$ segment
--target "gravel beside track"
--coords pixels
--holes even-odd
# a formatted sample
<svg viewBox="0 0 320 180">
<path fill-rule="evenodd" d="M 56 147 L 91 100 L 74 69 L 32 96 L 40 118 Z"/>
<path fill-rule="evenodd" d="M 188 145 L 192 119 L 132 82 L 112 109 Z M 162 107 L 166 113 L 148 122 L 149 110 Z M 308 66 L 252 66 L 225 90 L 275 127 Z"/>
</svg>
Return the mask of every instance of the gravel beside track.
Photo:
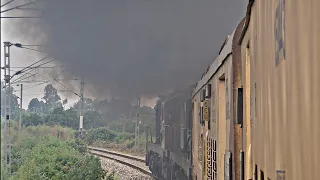
<svg viewBox="0 0 320 180">
<path fill-rule="evenodd" d="M 122 180 L 151 180 L 155 178 L 152 178 L 151 173 L 148 168 L 145 164 L 143 157 L 138 157 L 134 156 L 126 155 L 112 151 L 110 151 L 98 148 L 94 148 L 90 147 L 89 149 L 91 153 L 99 157 L 101 160 L 102 167 L 109 173 L 113 172 Z M 109 153 L 111 152 L 112 154 Z"/>
</svg>

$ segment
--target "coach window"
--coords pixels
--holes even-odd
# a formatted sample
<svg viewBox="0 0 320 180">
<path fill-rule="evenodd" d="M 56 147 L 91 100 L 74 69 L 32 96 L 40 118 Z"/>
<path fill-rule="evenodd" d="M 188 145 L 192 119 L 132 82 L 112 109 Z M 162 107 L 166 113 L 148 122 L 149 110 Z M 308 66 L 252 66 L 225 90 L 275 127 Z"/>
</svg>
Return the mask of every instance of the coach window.
<svg viewBox="0 0 320 180">
<path fill-rule="evenodd" d="M 211 118 L 210 111 L 211 113 L 210 109 L 211 109 L 209 105 L 208 110 L 209 115 L 208 122 L 208 130 L 212 129 L 211 128 Z"/>
<path fill-rule="evenodd" d="M 215 91 L 212 91 L 212 96 L 211 94 L 212 100 L 212 107 L 211 108 L 212 112 L 211 115 L 212 113 L 212 118 L 213 122 L 216 122 L 216 109 L 215 105 L 216 107 L 215 103 L 216 104 L 215 100 L 216 102 L 215 95 Z"/>
<path fill-rule="evenodd" d="M 206 111 L 208 118 L 207 116 L 208 126 L 208 130 L 212 129 L 211 128 L 211 92 L 212 88 L 210 83 L 206 85 L 205 98 L 207 101 L 207 111 Z"/>
<path fill-rule="evenodd" d="M 229 99 L 229 91 L 228 87 L 229 89 L 228 78 L 225 79 L 225 83 L 226 93 L 225 91 L 226 95 L 226 120 L 230 119 L 229 118 L 230 113 L 229 108 L 229 102 L 230 104 Z"/>
</svg>

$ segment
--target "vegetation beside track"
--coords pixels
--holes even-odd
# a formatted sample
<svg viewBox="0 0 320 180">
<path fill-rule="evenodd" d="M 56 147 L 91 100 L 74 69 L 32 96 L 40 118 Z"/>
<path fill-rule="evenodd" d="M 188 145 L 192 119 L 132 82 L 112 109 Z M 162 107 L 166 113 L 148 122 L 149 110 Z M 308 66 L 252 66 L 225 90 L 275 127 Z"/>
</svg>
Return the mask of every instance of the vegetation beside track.
<svg viewBox="0 0 320 180">
<path fill-rule="evenodd" d="M 1 125 L 1 143 L 2 147 L 1 166 L 1 173 L 2 179 L 16 180 L 17 179 L 60 179 L 71 180 L 102 179 L 113 180 L 115 176 L 113 173 L 107 175 L 107 174 L 102 168 L 99 158 L 93 156 L 87 153 L 87 146 L 84 142 L 74 138 L 74 131 L 71 129 L 58 126 L 50 127 L 48 126 L 28 127 L 19 132 L 18 133 L 16 124 L 13 120 L 11 135 L 13 143 L 12 152 L 12 164 L 13 176 L 10 177 L 8 172 L 5 167 L 4 150 L 4 124 L 2 120 Z"/>
<path fill-rule="evenodd" d="M 86 143 L 91 146 L 96 147 L 106 148 L 107 149 L 114 150 L 125 153 L 140 156 L 144 156 L 145 154 L 145 138 L 144 134 L 141 135 L 137 146 L 135 146 L 135 139 L 134 134 L 130 133 L 124 133 L 112 130 L 107 127 L 100 127 L 102 128 L 98 128 L 90 129 L 87 133 L 84 139 Z"/>
</svg>

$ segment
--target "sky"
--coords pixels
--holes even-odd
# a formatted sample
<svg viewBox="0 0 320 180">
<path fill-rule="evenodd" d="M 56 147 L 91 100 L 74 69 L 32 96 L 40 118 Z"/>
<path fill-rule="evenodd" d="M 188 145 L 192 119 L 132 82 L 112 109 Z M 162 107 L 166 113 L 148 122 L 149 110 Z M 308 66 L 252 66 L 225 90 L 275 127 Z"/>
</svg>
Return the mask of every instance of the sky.
<svg viewBox="0 0 320 180">
<path fill-rule="evenodd" d="M 51 79 L 54 77 L 61 80 L 64 85 L 78 94 L 80 81 L 75 79 L 82 77 L 85 81 L 85 96 L 101 99 L 113 97 L 123 97 L 133 99 L 138 93 L 143 97 L 142 104 L 153 106 L 157 96 L 165 94 L 174 90 L 181 89 L 197 82 L 204 70 L 213 62 L 225 38 L 234 30 L 245 14 L 247 0 L 137 0 L 41 0 L 26 7 L 40 10 L 14 10 L 0 15 L 5 16 L 41 16 L 41 19 L 1 19 L 1 41 L 18 42 L 24 44 L 41 44 L 41 47 L 33 47 L 48 52 L 42 53 L 11 47 L 11 66 L 26 66 L 48 55 L 54 61 L 44 66 L 56 67 L 39 70 L 36 76 L 25 80 L 34 82 L 25 84 L 23 107 L 26 108 L 30 100 L 35 97 L 42 98 L 45 84 L 33 87 L 41 82 L 36 81 L 47 80 L 60 90 L 66 89 Z M 71 93 L 61 92 L 62 99 L 68 98 L 70 105 L 78 100 L 78 97 Z M 28 2 L 27 0 L 16 0 L 6 8 Z"/>
</svg>

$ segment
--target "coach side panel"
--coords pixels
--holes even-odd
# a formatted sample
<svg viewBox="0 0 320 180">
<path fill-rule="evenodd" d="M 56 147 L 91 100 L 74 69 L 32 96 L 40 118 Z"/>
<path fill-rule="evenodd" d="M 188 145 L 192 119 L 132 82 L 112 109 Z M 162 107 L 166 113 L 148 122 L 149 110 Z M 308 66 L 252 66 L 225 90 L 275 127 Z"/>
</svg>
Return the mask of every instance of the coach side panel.
<svg viewBox="0 0 320 180">
<path fill-rule="evenodd" d="M 316 138 L 320 137 L 319 122 L 320 113 L 319 109 L 320 105 L 320 73 L 319 69 L 320 65 L 320 33 L 320 11 L 316 8 L 320 6 L 320 1 L 316 0 L 272 0 L 266 1 L 256 0 L 252 8 L 250 27 L 242 43 L 243 80 L 245 101 L 244 106 L 244 119 L 248 119 L 245 133 L 246 137 L 244 142 L 247 146 L 247 150 L 252 152 L 252 163 L 247 163 L 252 171 L 246 171 L 246 176 L 275 179 L 281 176 L 291 180 L 310 179 L 318 179 L 320 172 L 317 168 L 320 157 L 318 153 L 320 149 L 320 141 Z M 251 150 L 249 147 L 251 141 Z"/>
</svg>

